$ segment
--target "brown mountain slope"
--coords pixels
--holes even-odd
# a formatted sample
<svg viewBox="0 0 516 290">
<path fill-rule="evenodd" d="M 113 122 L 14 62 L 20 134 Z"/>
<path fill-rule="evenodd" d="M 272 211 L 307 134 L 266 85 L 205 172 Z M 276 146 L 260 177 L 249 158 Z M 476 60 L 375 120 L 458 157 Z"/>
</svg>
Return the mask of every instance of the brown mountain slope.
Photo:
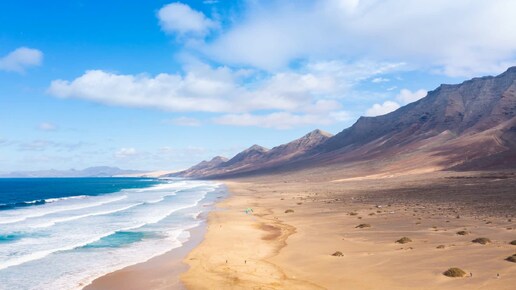
<svg viewBox="0 0 516 290">
<path fill-rule="evenodd" d="M 416 102 L 407 105 L 391 113 L 376 117 L 361 117 L 353 126 L 344 130 L 320 146 L 320 150 L 327 152 L 337 150 L 350 150 L 364 145 L 376 140 L 384 141 L 376 146 L 377 150 L 382 150 L 396 146 L 403 146 L 419 140 L 423 140 L 440 134 L 447 131 L 455 135 L 473 134 L 496 126 L 516 116 L 516 66 L 496 77 L 475 78 L 458 85 L 442 85 L 434 91 L 429 92 L 426 97 Z"/>
<path fill-rule="evenodd" d="M 256 144 L 239 153 L 232 158 L 226 162 L 219 165 L 211 172 L 212 174 L 232 171 L 243 170 L 251 166 L 256 162 L 262 158 L 270 149 L 265 148 Z"/>
<path fill-rule="evenodd" d="M 307 134 L 300 138 L 290 142 L 273 148 L 268 152 L 263 157 L 260 161 L 261 163 L 270 165 L 281 162 L 290 161 L 296 157 L 303 155 L 330 139 L 333 135 L 327 132 L 317 129 Z"/>
<path fill-rule="evenodd" d="M 305 155 L 309 151 L 328 140 L 333 135 L 318 129 L 307 134 L 300 138 L 293 141 L 273 148 L 269 150 L 258 145 L 254 145 L 247 149 L 239 153 L 229 160 L 225 162 L 220 163 L 215 166 L 208 168 L 202 162 L 183 172 L 178 173 L 174 176 L 193 177 L 216 175 L 219 176 L 252 171 L 267 168 L 294 160 L 297 157 Z M 199 167 L 203 168 L 202 172 L 197 169 Z"/>
<path fill-rule="evenodd" d="M 431 171 L 447 169 L 460 170 L 474 170 L 516 168 L 516 108 L 516 66 L 499 75 L 472 79 L 457 85 L 442 85 L 419 101 L 409 104 L 391 113 L 375 117 L 360 117 L 355 124 L 332 137 L 320 140 L 318 144 L 291 156 L 286 153 L 290 150 L 274 150 L 286 145 L 275 147 L 254 160 L 255 165 L 244 168 L 225 171 L 212 171 L 208 174 L 196 177 L 215 177 L 220 178 L 256 174 L 288 174 L 302 170 L 314 178 L 324 178 L 383 175 Z M 269 155 L 274 162 L 267 161 Z"/>
<path fill-rule="evenodd" d="M 167 175 L 168 176 L 175 176 L 190 177 L 203 176 L 208 174 L 210 170 L 214 168 L 227 161 L 228 161 L 228 159 L 224 157 L 220 156 L 216 156 L 209 161 L 203 161 L 196 165 L 184 171 Z"/>
</svg>

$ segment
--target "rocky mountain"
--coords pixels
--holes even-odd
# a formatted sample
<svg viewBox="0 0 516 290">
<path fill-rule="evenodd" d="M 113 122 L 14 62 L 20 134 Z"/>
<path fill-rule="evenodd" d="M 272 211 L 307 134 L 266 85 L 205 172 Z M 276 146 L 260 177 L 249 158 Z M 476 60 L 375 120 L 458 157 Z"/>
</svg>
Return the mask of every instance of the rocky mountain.
<svg viewBox="0 0 516 290">
<path fill-rule="evenodd" d="M 184 171 L 171 176 L 192 177 L 218 175 L 218 176 L 251 171 L 268 168 L 286 162 L 291 161 L 318 146 L 330 138 L 331 134 L 317 129 L 294 141 L 269 149 L 258 145 L 254 145 L 244 150 L 225 162 L 218 162 L 213 166 L 208 162 L 204 161 Z"/>
<path fill-rule="evenodd" d="M 66 177 L 108 177 L 128 175 L 143 173 L 145 171 L 131 170 L 126 170 L 116 167 L 100 166 L 95 167 L 91 167 L 80 170 L 71 169 L 69 170 L 58 170 L 50 169 L 52 170 L 29 171 L 25 171 L 13 172 L 4 174 L 0 174 L 0 177 Z"/>
<path fill-rule="evenodd" d="M 273 163 L 281 161 L 291 160 L 299 156 L 303 155 L 329 140 L 333 135 L 327 132 L 317 129 L 300 138 L 286 144 L 281 145 L 273 148 L 266 154 L 264 162 L 269 163 Z"/>
<path fill-rule="evenodd" d="M 203 161 L 192 167 L 186 170 L 176 173 L 168 175 L 170 176 L 174 176 L 191 177 L 202 176 L 207 175 L 209 171 L 224 163 L 228 161 L 228 159 L 224 157 L 220 156 L 217 156 L 208 161 Z"/>
<path fill-rule="evenodd" d="M 258 146 L 254 146 L 239 154 L 229 161 L 221 164 L 209 171 L 194 177 L 215 177 L 220 178 L 250 174 L 261 174 L 307 170 L 320 173 L 323 167 L 326 171 L 346 176 L 370 174 L 393 174 L 397 172 L 423 172 L 448 169 L 453 170 L 482 170 L 516 168 L 516 66 L 499 75 L 475 78 L 456 85 L 442 85 L 430 92 L 423 98 L 386 115 L 374 117 L 360 117 L 355 124 L 333 136 L 317 130 L 289 143 L 267 150 Z"/>
<path fill-rule="evenodd" d="M 319 148 L 325 151 L 342 150 L 348 150 L 362 146 L 376 140 L 383 142 L 376 147 L 381 150 L 397 145 L 407 144 L 419 140 L 423 140 L 440 134 L 446 131 L 456 136 L 479 133 L 494 127 L 513 118 L 516 114 L 516 66 L 496 77 L 488 77 L 476 78 L 457 85 L 442 85 L 434 91 L 429 92 L 426 97 L 416 102 L 407 105 L 391 113 L 376 117 L 362 117 L 351 127 L 342 131 Z"/>
</svg>

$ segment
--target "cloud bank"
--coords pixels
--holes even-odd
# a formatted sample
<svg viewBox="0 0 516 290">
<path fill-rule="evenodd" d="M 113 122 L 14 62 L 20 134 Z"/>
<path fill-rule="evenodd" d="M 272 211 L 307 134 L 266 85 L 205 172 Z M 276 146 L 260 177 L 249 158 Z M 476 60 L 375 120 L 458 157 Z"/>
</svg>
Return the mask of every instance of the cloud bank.
<svg viewBox="0 0 516 290">
<path fill-rule="evenodd" d="M 350 64 L 333 61 L 309 63 L 296 71 L 289 70 L 265 75 L 258 71 L 235 69 L 223 66 L 215 67 L 200 63 L 196 63 L 185 66 L 184 73 L 150 75 L 126 75 L 97 70 L 88 71 L 74 80 L 54 80 L 47 91 L 56 97 L 84 99 L 109 105 L 155 108 L 173 112 L 198 112 L 228 114 L 214 118 L 217 124 L 244 125 L 254 125 L 266 127 L 285 128 L 313 124 L 330 124 L 343 120 L 342 116 L 349 115 L 343 111 L 340 102 L 355 84 L 379 74 L 399 69 L 402 64 L 382 63 L 358 63 Z M 184 123 L 186 120 L 175 120 Z"/>
<path fill-rule="evenodd" d="M 16 49 L 0 59 L 0 70 L 20 73 L 24 73 L 28 68 L 41 65 L 43 58 L 43 53 L 39 50 L 25 47 L 21 47 Z"/>
<path fill-rule="evenodd" d="M 225 64 L 250 66 L 271 71 L 281 69 L 300 59 L 357 59 L 390 60 L 407 62 L 414 66 L 450 76 L 469 76 L 499 72 L 516 62 L 516 39 L 514 35 L 516 2 L 511 0 L 476 1 L 466 0 L 447 1 L 443 0 L 323 0 L 319 1 L 248 1 L 242 16 L 208 41 L 199 43 L 197 50 L 212 59 Z M 206 32 L 208 25 L 203 14 L 190 16 L 185 12 L 184 17 L 197 24 L 195 30 Z"/>
</svg>

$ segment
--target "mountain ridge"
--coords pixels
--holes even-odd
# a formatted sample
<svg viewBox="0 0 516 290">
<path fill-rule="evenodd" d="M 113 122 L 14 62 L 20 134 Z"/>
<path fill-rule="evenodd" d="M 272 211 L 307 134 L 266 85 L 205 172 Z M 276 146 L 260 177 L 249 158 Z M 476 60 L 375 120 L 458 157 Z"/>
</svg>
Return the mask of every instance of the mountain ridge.
<svg viewBox="0 0 516 290">
<path fill-rule="evenodd" d="M 332 136 L 321 134 L 321 130 L 315 130 L 296 140 L 267 150 L 261 150 L 251 159 L 242 159 L 253 146 L 236 155 L 238 166 L 229 167 L 223 163 L 202 175 L 194 176 L 200 178 L 222 178 L 252 174 L 267 174 L 267 172 L 283 172 L 330 166 L 336 170 L 346 170 L 348 175 L 353 168 L 373 172 L 397 168 L 401 171 L 440 170 L 479 170 L 497 167 L 494 160 L 503 156 L 510 159 L 516 155 L 516 135 L 513 131 L 516 126 L 516 67 L 511 67 L 500 75 L 473 78 L 458 84 L 443 84 L 431 91 L 423 98 L 384 115 L 373 117 L 361 117 L 351 126 Z M 321 137 L 317 141 L 308 145 L 302 142 L 310 138 L 311 134 Z M 501 167 L 516 167 L 516 162 L 510 164 L 506 162 Z M 301 144 L 302 149 L 295 151 L 296 144 Z M 378 164 L 385 164 L 385 168 L 379 168 Z M 293 155 L 289 154 L 292 149 Z"/>
</svg>

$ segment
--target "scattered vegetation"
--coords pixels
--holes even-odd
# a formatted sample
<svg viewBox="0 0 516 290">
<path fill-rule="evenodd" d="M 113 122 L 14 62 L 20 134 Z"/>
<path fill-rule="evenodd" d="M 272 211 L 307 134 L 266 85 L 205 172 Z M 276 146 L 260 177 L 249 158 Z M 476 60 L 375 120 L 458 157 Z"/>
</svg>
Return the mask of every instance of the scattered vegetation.
<svg viewBox="0 0 516 290">
<path fill-rule="evenodd" d="M 516 245 L 516 240 L 514 240 L 509 243 L 512 245 Z"/>
<path fill-rule="evenodd" d="M 484 245 L 489 244 L 487 243 L 491 243 L 491 240 L 487 238 L 483 238 L 484 237 L 480 238 L 477 238 L 471 241 L 474 243 L 478 243 Z"/>
<path fill-rule="evenodd" d="M 435 248 L 439 249 L 443 249 L 446 247 L 443 245 L 439 245 Z"/>
<path fill-rule="evenodd" d="M 455 234 L 460 235 L 467 235 L 470 233 L 468 231 L 462 230 L 463 231 L 459 231 Z"/>
<path fill-rule="evenodd" d="M 516 254 L 513 254 L 513 255 L 506 258 L 507 261 L 511 262 L 516 263 Z"/>
<path fill-rule="evenodd" d="M 409 238 L 407 237 L 403 237 L 399 239 L 396 242 L 396 243 L 405 244 L 413 241 Z"/>
<path fill-rule="evenodd" d="M 447 270 L 448 271 L 443 272 L 443 276 L 444 275 L 448 277 L 464 277 L 466 274 L 467 273 L 463 270 L 459 268 L 454 267 Z"/>
<path fill-rule="evenodd" d="M 355 212 L 354 212 L 350 212 L 349 215 L 351 216 L 355 216 L 359 214 Z"/>
<path fill-rule="evenodd" d="M 372 226 L 369 224 L 360 224 L 354 228 L 368 228 Z"/>
<path fill-rule="evenodd" d="M 333 253 L 332 256 L 336 256 L 341 257 L 343 256 L 343 253 L 339 251 L 337 251 Z"/>
<path fill-rule="evenodd" d="M 284 213 L 294 213 L 294 210 L 290 209 L 288 209 L 284 211 L 286 212 Z"/>
</svg>

